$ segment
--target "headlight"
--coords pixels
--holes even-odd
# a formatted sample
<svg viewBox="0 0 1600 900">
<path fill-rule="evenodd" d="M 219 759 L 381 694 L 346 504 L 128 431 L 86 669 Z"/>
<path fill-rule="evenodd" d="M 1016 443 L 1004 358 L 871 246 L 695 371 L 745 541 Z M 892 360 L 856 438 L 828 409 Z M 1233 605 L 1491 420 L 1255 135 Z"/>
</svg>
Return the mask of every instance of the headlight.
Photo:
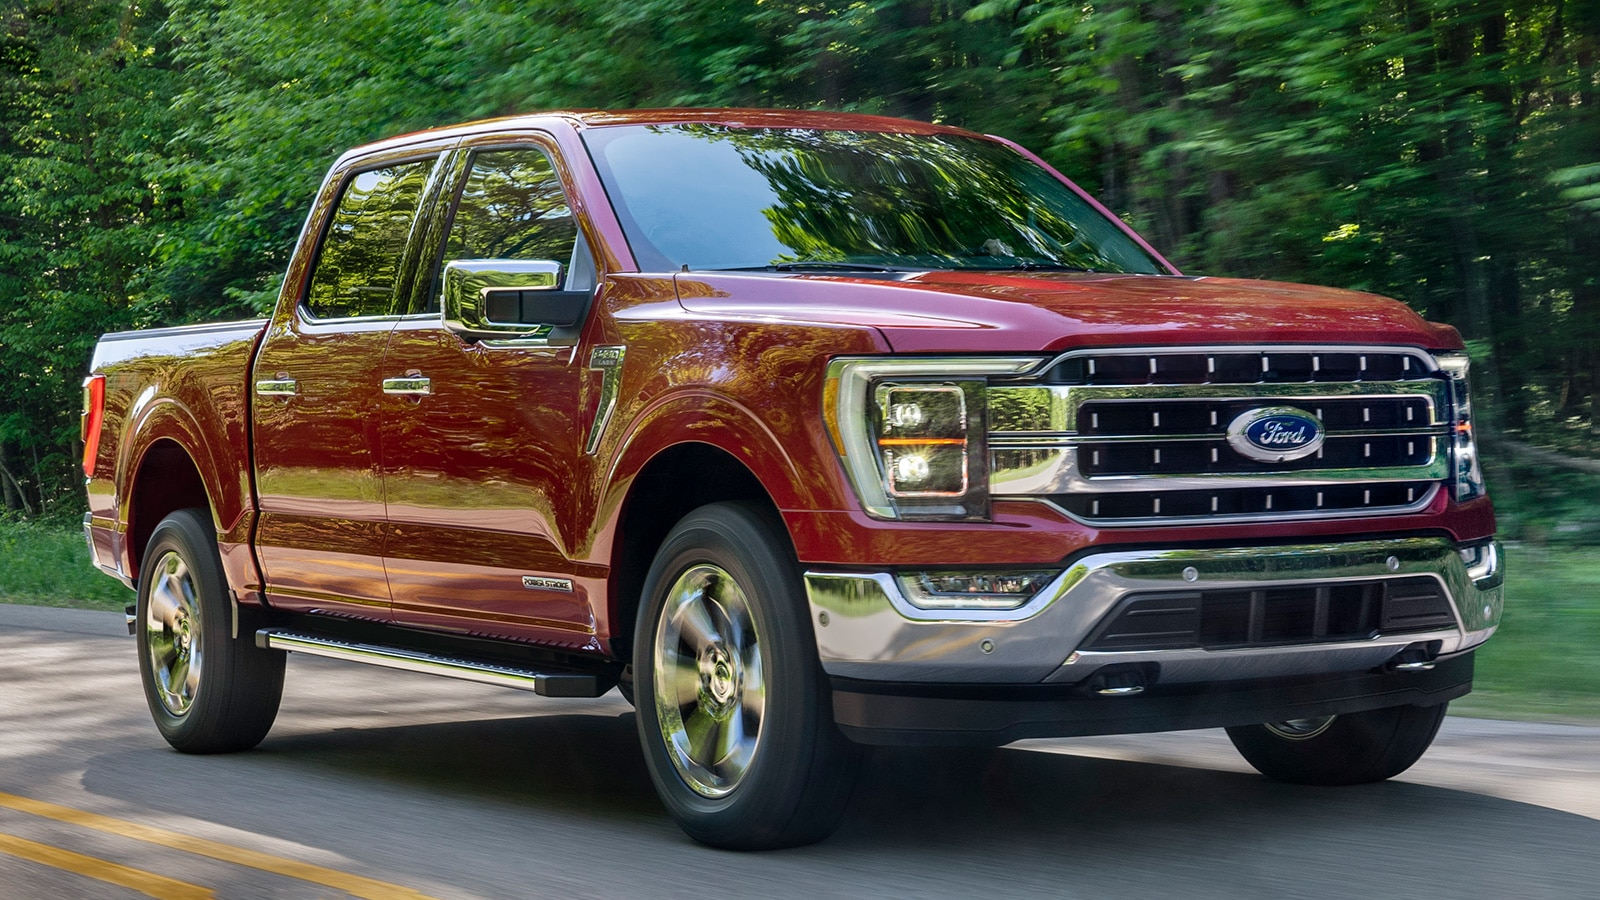
<svg viewBox="0 0 1600 900">
<path fill-rule="evenodd" d="M 980 520 L 989 516 L 986 377 L 1022 374 L 1040 362 L 1033 358 L 972 359 L 952 358 L 859 358 L 833 360 L 828 369 L 823 413 L 833 441 L 863 508 L 874 518 Z"/>
<path fill-rule="evenodd" d="M 1484 495 L 1486 491 L 1474 434 L 1468 378 L 1470 363 L 1466 353 L 1441 353 L 1434 355 L 1438 365 L 1449 377 L 1454 414 L 1452 422 L 1453 432 L 1453 454 L 1455 462 L 1455 496 L 1458 501 L 1470 500 Z"/>
</svg>

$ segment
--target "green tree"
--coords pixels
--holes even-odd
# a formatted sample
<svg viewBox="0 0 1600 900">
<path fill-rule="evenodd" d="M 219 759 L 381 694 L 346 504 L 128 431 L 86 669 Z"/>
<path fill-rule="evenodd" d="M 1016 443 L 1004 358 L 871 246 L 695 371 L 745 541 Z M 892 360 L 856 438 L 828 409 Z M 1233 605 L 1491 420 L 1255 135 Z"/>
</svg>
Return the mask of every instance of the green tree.
<svg viewBox="0 0 1600 900">
<path fill-rule="evenodd" d="M 148 176 L 150 161 L 162 152 L 167 138 L 167 108 L 175 77 L 158 34 L 162 8 L 89 0 L 32 0 L 6 8 L 0 23 L 0 292 L 0 382 L 8 386 L 0 402 L 0 496 L 8 509 L 48 512 L 60 505 L 75 506 L 78 385 L 97 335 L 133 324 L 131 310 L 148 288 L 144 276 L 167 203 L 166 187 Z"/>
</svg>

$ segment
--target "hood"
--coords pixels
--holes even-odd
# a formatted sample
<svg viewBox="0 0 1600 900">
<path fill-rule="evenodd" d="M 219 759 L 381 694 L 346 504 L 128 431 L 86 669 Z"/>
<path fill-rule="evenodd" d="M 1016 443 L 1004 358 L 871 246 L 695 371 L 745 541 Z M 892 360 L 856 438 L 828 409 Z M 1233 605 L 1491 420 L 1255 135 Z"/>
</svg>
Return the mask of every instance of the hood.
<svg viewBox="0 0 1600 900">
<path fill-rule="evenodd" d="M 876 328 L 897 352 L 1021 352 L 1054 351 L 1083 346 L 1255 343 L 1398 344 L 1430 349 L 1457 349 L 1463 346 L 1454 328 L 1427 322 L 1403 303 L 1374 295 L 1339 289 L 1276 282 L 1179 276 L 1006 272 L 932 272 L 899 279 L 832 275 L 772 273 L 683 273 L 675 277 L 681 305 L 693 313 Z"/>
</svg>

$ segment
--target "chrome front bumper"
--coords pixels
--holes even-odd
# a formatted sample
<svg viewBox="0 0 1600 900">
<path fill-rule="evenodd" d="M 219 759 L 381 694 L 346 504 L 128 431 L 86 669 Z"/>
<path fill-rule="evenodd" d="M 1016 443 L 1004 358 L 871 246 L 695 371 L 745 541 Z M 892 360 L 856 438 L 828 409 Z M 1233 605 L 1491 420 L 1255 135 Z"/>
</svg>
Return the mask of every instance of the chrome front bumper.
<svg viewBox="0 0 1600 900">
<path fill-rule="evenodd" d="M 1503 604 L 1503 573 L 1498 543 L 1469 571 L 1458 546 L 1444 538 L 1409 538 L 1362 542 L 1188 550 L 1135 550 L 1100 553 L 1077 559 L 1045 589 L 1017 610 L 925 610 L 910 604 L 889 572 L 808 571 L 805 580 L 821 665 L 830 676 L 862 680 L 921 683 L 1078 683 L 1108 665 L 1156 664 L 1161 684 L 1361 671 L 1385 664 L 1412 644 L 1436 642 L 1440 659 L 1466 651 L 1488 639 L 1498 626 Z M 1359 640 L 1218 650 L 1186 649 L 1104 652 L 1078 649 L 1122 598 L 1134 592 L 1279 587 L 1316 583 L 1355 583 L 1420 574 L 1439 580 L 1456 617 L 1455 627 Z"/>
</svg>

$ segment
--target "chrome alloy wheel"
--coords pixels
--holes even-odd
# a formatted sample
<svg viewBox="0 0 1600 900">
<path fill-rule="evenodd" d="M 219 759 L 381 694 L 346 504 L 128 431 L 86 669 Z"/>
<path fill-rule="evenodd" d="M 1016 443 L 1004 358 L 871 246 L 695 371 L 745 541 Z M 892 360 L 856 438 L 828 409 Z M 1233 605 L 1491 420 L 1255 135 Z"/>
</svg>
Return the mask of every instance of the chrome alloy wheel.
<svg viewBox="0 0 1600 900">
<path fill-rule="evenodd" d="M 766 674 L 759 639 L 748 600 L 739 584 L 726 570 L 714 565 L 698 564 L 683 572 L 669 590 L 656 630 L 653 659 L 654 701 L 667 755 L 688 787 L 706 798 L 722 798 L 737 788 L 749 769 L 760 738 L 766 698 Z"/>
<path fill-rule="evenodd" d="M 1292 741 L 1308 740 L 1325 732 L 1335 720 L 1335 716 L 1329 716 L 1304 718 L 1265 723 L 1264 726 L 1268 731 L 1281 738 Z"/>
<path fill-rule="evenodd" d="M 187 565 L 177 552 L 168 551 L 157 560 L 145 614 L 146 646 L 156 693 L 167 712 L 176 717 L 184 716 L 192 706 L 201 677 L 202 653 L 200 606 L 195 581 Z"/>
</svg>

